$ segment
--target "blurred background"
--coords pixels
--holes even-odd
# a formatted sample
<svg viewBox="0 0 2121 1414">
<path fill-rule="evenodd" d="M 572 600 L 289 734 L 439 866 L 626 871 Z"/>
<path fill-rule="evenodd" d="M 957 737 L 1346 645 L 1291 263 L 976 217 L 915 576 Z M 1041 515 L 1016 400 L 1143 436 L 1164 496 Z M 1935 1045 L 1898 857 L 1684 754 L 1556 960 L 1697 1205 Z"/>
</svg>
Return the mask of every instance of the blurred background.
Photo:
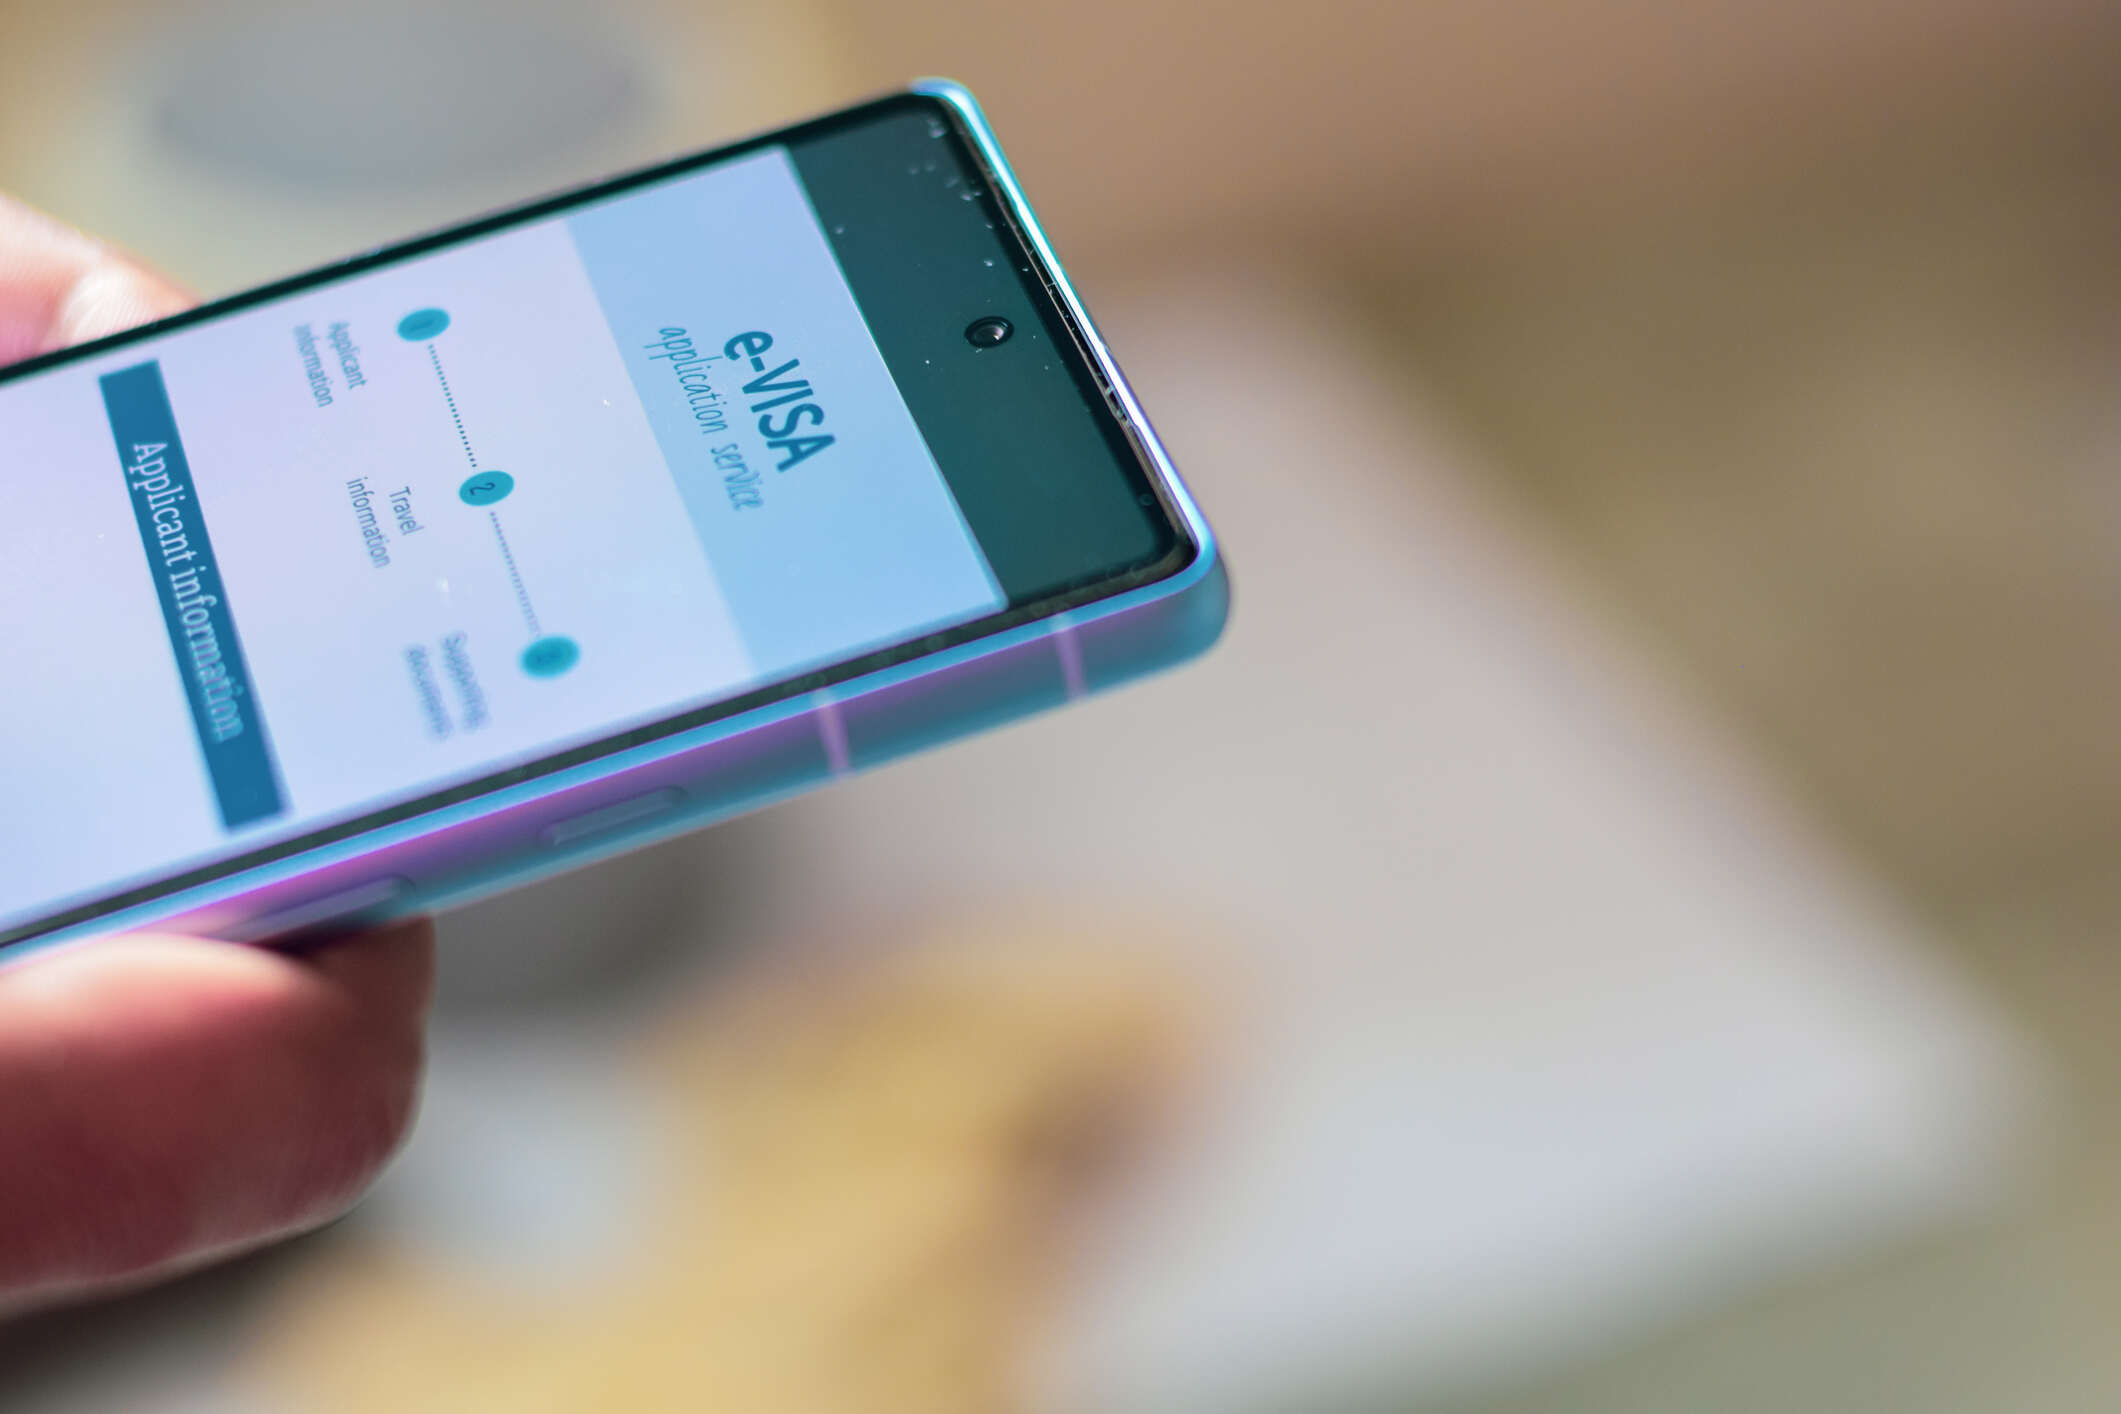
<svg viewBox="0 0 2121 1414">
<path fill-rule="evenodd" d="M 901 0 L 375 0 L 366 4 L 0 0 L 0 184 L 219 293 L 607 170 L 742 135 L 935 71 L 971 83 L 1234 559 L 1239 607 L 1224 645 L 1182 673 L 449 918 L 428 1105 L 410 1148 L 366 1205 L 325 1234 L 164 1291 L 0 1330 L 0 1407 L 55 1410 L 1397 1411 L 2109 1410 L 2121 1406 L 2121 554 L 2121 10 L 2089 0 L 1304 4 Z"/>
</svg>

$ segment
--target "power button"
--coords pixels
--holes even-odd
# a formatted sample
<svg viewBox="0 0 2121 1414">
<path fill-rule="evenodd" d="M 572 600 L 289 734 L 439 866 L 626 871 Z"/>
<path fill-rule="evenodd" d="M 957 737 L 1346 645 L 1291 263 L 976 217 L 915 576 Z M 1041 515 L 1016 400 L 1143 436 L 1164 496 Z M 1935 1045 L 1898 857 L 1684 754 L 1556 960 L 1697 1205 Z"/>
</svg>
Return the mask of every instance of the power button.
<svg viewBox="0 0 2121 1414">
<path fill-rule="evenodd" d="M 627 827 L 671 810 L 683 800 L 685 792 L 673 786 L 604 806 L 546 827 L 541 833 L 541 839 L 547 847 L 558 848 L 568 846 L 594 836 Z"/>
</svg>

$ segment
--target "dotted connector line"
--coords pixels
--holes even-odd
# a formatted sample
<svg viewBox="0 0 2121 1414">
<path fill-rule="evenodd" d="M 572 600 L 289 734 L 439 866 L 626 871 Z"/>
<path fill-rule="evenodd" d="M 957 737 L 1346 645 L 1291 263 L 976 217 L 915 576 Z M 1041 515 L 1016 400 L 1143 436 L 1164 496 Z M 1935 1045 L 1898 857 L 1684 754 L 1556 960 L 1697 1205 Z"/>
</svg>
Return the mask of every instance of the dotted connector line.
<svg viewBox="0 0 2121 1414">
<path fill-rule="evenodd" d="M 539 622 L 503 530 L 497 513 L 489 510 L 489 518 L 522 612 L 531 635 L 535 639 L 542 636 Z"/>
<path fill-rule="evenodd" d="M 444 395 L 446 403 L 471 469 L 475 472 L 479 469 L 478 464 L 434 344 L 430 342 L 428 348 L 430 359 Z"/>
</svg>

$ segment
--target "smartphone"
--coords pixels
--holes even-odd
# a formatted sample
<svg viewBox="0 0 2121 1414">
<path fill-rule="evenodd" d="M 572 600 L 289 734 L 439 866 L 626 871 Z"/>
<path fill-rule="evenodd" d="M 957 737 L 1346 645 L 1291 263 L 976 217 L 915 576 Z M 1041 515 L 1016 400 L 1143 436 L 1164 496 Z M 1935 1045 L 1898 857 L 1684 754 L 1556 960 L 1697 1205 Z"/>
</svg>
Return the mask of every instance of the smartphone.
<svg viewBox="0 0 2121 1414">
<path fill-rule="evenodd" d="M 0 961 L 55 942 L 146 926 L 245 940 L 284 938 L 459 902 L 762 805 L 892 757 L 1092 692 L 1200 652 L 1221 632 L 1229 595 L 1215 540 L 1049 248 L 974 99 L 959 85 L 934 81 L 818 120 L 470 222 L 0 372 L 0 597 L 13 687 L 1 696 Z"/>
</svg>

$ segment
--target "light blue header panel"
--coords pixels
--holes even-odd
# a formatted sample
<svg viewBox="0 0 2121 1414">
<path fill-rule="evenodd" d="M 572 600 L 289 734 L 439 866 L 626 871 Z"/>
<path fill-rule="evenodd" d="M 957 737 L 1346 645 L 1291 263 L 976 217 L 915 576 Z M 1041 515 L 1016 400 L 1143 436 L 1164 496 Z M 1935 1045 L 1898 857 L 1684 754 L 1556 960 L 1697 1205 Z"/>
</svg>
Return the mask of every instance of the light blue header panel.
<svg viewBox="0 0 2121 1414">
<path fill-rule="evenodd" d="M 1005 600 L 873 342 L 785 150 L 775 148 L 583 209 L 566 222 L 653 430 L 750 655 L 762 676 L 782 676 L 995 611 Z"/>
</svg>

